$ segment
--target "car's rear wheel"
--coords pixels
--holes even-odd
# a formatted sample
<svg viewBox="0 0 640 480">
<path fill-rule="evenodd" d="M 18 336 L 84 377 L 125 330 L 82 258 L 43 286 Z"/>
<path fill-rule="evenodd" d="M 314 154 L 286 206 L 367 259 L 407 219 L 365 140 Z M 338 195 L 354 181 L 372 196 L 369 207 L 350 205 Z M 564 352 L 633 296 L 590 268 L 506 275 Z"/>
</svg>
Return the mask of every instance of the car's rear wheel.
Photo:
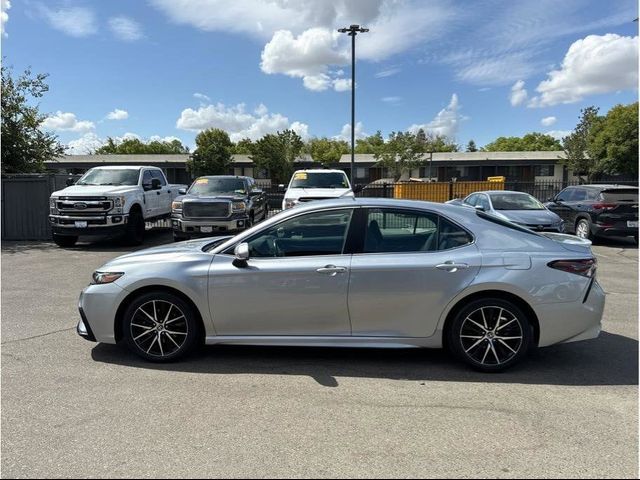
<svg viewBox="0 0 640 480">
<path fill-rule="evenodd" d="M 531 324 L 522 310 L 510 301 L 489 298 L 473 301 L 458 312 L 448 330 L 448 346 L 457 357 L 475 369 L 486 372 L 499 372 L 507 369 L 520 361 L 528 352 L 532 343 L 533 335 Z"/>
<path fill-rule="evenodd" d="M 123 317 L 122 333 L 127 347 L 134 353 L 147 360 L 158 362 L 164 362 L 176 360 L 190 353 L 196 346 L 201 335 L 199 324 L 196 315 L 192 306 L 181 298 L 170 293 L 159 291 L 144 294 L 133 301 L 127 308 Z"/>
<path fill-rule="evenodd" d="M 589 221 L 586 219 L 581 219 L 577 222 L 575 232 L 576 230 L 576 236 L 583 239 L 591 240 L 593 237 L 591 230 Z"/>
<path fill-rule="evenodd" d="M 53 240 L 59 247 L 66 248 L 73 247 L 76 243 L 78 239 L 78 236 L 74 236 L 64 235 L 53 234 Z"/>
</svg>

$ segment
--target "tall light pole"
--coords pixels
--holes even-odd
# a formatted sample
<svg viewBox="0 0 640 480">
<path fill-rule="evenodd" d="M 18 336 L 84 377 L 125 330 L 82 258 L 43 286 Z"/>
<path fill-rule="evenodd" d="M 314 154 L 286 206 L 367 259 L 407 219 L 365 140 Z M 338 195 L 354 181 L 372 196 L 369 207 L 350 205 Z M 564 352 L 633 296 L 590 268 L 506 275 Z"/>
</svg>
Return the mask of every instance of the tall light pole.
<svg viewBox="0 0 640 480">
<path fill-rule="evenodd" d="M 355 95 L 355 41 L 357 33 L 365 33 L 370 30 L 366 28 L 362 28 L 358 25 L 351 25 L 350 27 L 338 29 L 338 32 L 343 33 L 348 33 L 348 35 L 352 37 L 352 72 L 351 81 L 352 79 L 351 88 L 351 175 L 350 173 L 352 187 L 354 185 L 355 175 Z"/>
</svg>

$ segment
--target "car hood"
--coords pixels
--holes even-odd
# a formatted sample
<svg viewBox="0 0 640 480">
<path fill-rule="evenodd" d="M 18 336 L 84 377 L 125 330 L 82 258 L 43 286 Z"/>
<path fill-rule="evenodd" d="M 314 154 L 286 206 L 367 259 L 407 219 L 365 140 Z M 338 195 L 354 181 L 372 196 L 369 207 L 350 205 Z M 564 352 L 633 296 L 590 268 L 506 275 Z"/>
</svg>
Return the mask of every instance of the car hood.
<svg viewBox="0 0 640 480">
<path fill-rule="evenodd" d="M 343 196 L 355 196 L 350 188 L 291 188 L 286 191 L 285 198 L 294 200 L 303 197 L 337 198 Z"/>
<path fill-rule="evenodd" d="M 547 225 L 554 224 L 560 221 L 560 217 L 554 213 L 547 210 L 500 210 L 495 213 L 513 222 L 523 224 Z"/>
<path fill-rule="evenodd" d="M 169 244 L 141 250 L 118 257 L 105 264 L 100 270 L 105 269 L 111 269 L 141 264 L 145 264 L 174 261 L 183 257 L 203 253 L 203 249 L 206 245 L 214 243 L 222 243 L 233 236 L 223 236 L 221 237 L 212 237 Z"/>
<path fill-rule="evenodd" d="M 246 200 L 246 197 L 241 195 L 205 195 L 207 196 L 191 195 L 188 194 L 178 197 L 177 200 L 189 202 L 209 202 L 214 200 L 231 201 L 241 201 Z"/>
<path fill-rule="evenodd" d="M 75 196 L 79 197 L 86 196 L 96 196 L 119 195 L 123 195 L 129 192 L 135 191 L 140 187 L 128 185 L 130 186 L 88 185 L 85 186 L 81 185 L 74 185 L 52 193 L 52 196 Z"/>
</svg>

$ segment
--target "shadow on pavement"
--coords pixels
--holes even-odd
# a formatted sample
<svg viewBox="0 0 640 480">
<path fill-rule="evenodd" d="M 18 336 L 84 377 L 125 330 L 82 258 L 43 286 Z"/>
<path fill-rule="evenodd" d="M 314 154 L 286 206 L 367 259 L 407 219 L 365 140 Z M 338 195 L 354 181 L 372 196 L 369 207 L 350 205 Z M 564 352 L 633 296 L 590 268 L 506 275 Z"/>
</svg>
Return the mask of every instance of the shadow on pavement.
<svg viewBox="0 0 640 480">
<path fill-rule="evenodd" d="M 628 249 L 638 249 L 638 246 L 635 241 L 632 237 L 596 237 L 593 241 L 593 245 L 597 246 L 618 247 Z"/>
<path fill-rule="evenodd" d="M 402 350 L 225 346 L 207 346 L 182 362 L 163 364 L 145 362 L 124 349 L 114 345 L 99 344 L 91 351 L 94 361 L 129 367 L 179 372 L 210 374 L 308 375 L 321 385 L 328 387 L 339 387 L 339 377 L 375 378 L 423 382 L 434 381 L 481 382 L 516 384 L 582 386 L 603 385 L 638 385 L 638 340 L 603 332 L 599 339 L 538 349 L 525 361 L 505 373 L 497 374 L 485 374 L 476 372 L 455 361 L 444 350 L 406 349 Z"/>
</svg>

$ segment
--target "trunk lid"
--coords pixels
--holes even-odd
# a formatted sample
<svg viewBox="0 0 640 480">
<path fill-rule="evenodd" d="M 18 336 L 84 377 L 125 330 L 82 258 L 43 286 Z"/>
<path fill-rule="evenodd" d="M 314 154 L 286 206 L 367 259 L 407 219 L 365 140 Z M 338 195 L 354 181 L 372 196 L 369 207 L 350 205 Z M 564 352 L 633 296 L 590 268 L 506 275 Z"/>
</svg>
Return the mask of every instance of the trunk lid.
<svg viewBox="0 0 640 480">
<path fill-rule="evenodd" d="M 539 234 L 560 244 L 564 248 L 570 251 L 587 255 L 588 257 L 592 257 L 593 255 L 591 248 L 592 243 L 590 240 L 582 239 L 572 235 L 550 232 L 539 232 Z"/>
</svg>

